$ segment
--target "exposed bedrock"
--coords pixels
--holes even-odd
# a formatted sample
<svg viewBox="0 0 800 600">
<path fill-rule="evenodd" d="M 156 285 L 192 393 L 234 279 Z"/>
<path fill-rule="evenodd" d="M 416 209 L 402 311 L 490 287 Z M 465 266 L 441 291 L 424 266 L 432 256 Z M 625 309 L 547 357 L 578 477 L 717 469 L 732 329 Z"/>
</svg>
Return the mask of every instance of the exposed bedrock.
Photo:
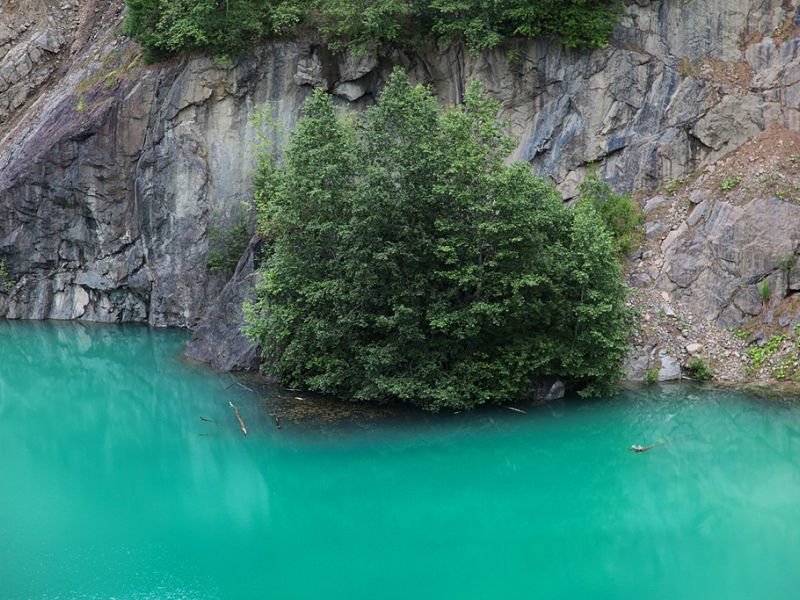
<svg viewBox="0 0 800 600">
<path fill-rule="evenodd" d="M 248 293 L 229 289 L 220 297 L 227 280 L 206 269 L 209 221 L 229 219 L 251 192 L 250 115 L 266 101 L 284 128 L 292 128 L 312 87 L 323 87 L 357 110 L 371 103 L 394 65 L 403 65 L 416 80 L 430 84 L 443 102 L 458 102 L 468 81 L 478 77 L 500 105 L 519 144 L 514 157 L 554 180 L 566 199 L 574 196 L 588 169 L 595 168 L 620 192 L 652 189 L 718 160 L 773 124 L 799 129 L 800 63 L 797 10 L 778 0 L 632 1 L 609 47 L 588 54 L 547 42 L 524 42 L 511 53 L 496 51 L 473 56 L 460 45 L 424 47 L 418 53 L 360 57 L 334 56 L 318 45 L 283 42 L 263 45 L 232 65 L 222 65 L 205 56 L 152 66 L 140 65 L 136 45 L 113 34 L 121 19 L 121 0 L 0 2 L 0 256 L 7 263 L 15 285 L 0 297 L 0 313 L 12 318 L 49 318 L 147 322 L 157 326 L 197 326 L 204 315 L 220 320 L 220 306 Z M 758 247 L 773 241 L 740 235 L 717 240 L 713 256 L 747 256 L 742 244 Z M 206 327 L 208 348 L 242 341 L 234 318 L 223 327 Z M 675 275 L 692 261 L 676 250 Z M 718 315 L 730 305 L 711 302 L 706 312 Z M 253 278 L 241 277 L 241 285 L 250 286 Z"/>
</svg>

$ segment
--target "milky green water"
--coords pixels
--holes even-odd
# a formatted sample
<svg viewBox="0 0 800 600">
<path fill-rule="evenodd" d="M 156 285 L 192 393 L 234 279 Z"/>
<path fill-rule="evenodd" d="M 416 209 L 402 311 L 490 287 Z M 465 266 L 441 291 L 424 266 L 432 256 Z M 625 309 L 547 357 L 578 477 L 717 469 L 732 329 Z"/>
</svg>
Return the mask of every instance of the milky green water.
<svg viewBox="0 0 800 600">
<path fill-rule="evenodd" d="M 454 599 L 739 599 L 800 597 L 800 410 L 795 405 L 685 387 L 630 392 L 608 401 L 559 403 L 520 414 L 505 410 L 434 417 L 409 414 L 377 422 L 300 426 L 287 422 L 277 431 L 260 393 L 249 392 L 225 376 L 181 360 L 185 334 L 144 328 L 0 322 L 0 599 Z M 626 450 L 630 443 L 670 442 L 641 456 Z M 242 435 L 228 402 L 238 405 L 250 434 Z"/>
</svg>

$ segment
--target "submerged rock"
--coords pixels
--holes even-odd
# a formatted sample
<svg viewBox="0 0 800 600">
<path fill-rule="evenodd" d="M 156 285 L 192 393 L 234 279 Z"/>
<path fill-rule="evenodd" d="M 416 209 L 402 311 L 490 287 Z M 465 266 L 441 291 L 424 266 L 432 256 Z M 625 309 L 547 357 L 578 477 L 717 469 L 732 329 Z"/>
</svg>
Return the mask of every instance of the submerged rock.
<svg viewBox="0 0 800 600">
<path fill-rule="evenodd" d="M 538 402 L 549 402 L 563 398 L 565 394 L 565 386 L 561 380 L 553 378 L 544 378 L 538 382 L 533 399 Z"/>
</svg>

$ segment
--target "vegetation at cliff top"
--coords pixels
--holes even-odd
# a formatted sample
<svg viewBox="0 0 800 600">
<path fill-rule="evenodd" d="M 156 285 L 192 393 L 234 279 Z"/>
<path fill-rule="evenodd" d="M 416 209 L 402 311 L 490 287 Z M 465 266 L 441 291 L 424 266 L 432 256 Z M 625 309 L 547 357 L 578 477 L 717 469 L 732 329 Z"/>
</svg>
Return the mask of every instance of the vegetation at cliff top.
<svg viewBox="0 0 800 600">
<path fill-rule="evenodd" d="M 591 202 L 582 202 L 574 210 L 565 206 L 554 188 L 521 164 L 504 163 L 513 145 L 497 118 L 498 104 L 487 100 L 478 84 L 469 86 L 463 105 L 442 110 L 427 88 L 411 85 L 404 73 L 395 70 L 376 104 L 357 119 L 350 113 L 336 115 L 330 96 L 318 90 L 305 105 L 305 114 L 290 137 L 281 166 L 264 160 L 256 196 L 261 232 L 272 246 L 264 263 L 255 302 L 246 307 L 249 337 L 262 346 L 266 369 L 286 385 L 330 393 L 350 400 L 407 401 L 432 410 L 522 399 L 531 395 L 540 376 L 557 376 L 588 395 L 607 391 L 618 378 L 629 326 L 617 247 Z"/>
<path fill-rule="evenodd" d="M 414 47 L 425 39 L 464 40 L 472 50 L 492 49 L 513 38 L 554 37 L 569 47 L 595 48 L 605 45 L 620 15 L 620 0 L 369 0 L 365 2 L 354 0 L 126 0 L 127 10 L 124 32 L 146 48 L 150 61 L 185 51 L 210 51 L 222 56 L 235 56 L 260 40 L 279 37 L 326 41 L 334 51 L 346 49 L 360 51 L 372 47 Z"/>
</svg>

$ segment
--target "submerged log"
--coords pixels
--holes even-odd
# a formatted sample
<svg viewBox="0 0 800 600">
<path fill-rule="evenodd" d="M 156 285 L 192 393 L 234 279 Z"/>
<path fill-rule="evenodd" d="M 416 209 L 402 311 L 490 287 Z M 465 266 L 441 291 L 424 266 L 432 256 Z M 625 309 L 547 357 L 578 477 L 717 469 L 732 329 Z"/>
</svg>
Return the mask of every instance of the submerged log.
<svg viewBox="0 0 800 600">
<path fill-rule="evenodd" d="M 245 423 L 242 418 L 239 412 L 237 407 L 236 407 L 229 401 L 230 407 L 234 410 L 236 417 L 239 422 L 242 431 L 244 436 L 247 436 L 247 431 Z"/>
</svg>

